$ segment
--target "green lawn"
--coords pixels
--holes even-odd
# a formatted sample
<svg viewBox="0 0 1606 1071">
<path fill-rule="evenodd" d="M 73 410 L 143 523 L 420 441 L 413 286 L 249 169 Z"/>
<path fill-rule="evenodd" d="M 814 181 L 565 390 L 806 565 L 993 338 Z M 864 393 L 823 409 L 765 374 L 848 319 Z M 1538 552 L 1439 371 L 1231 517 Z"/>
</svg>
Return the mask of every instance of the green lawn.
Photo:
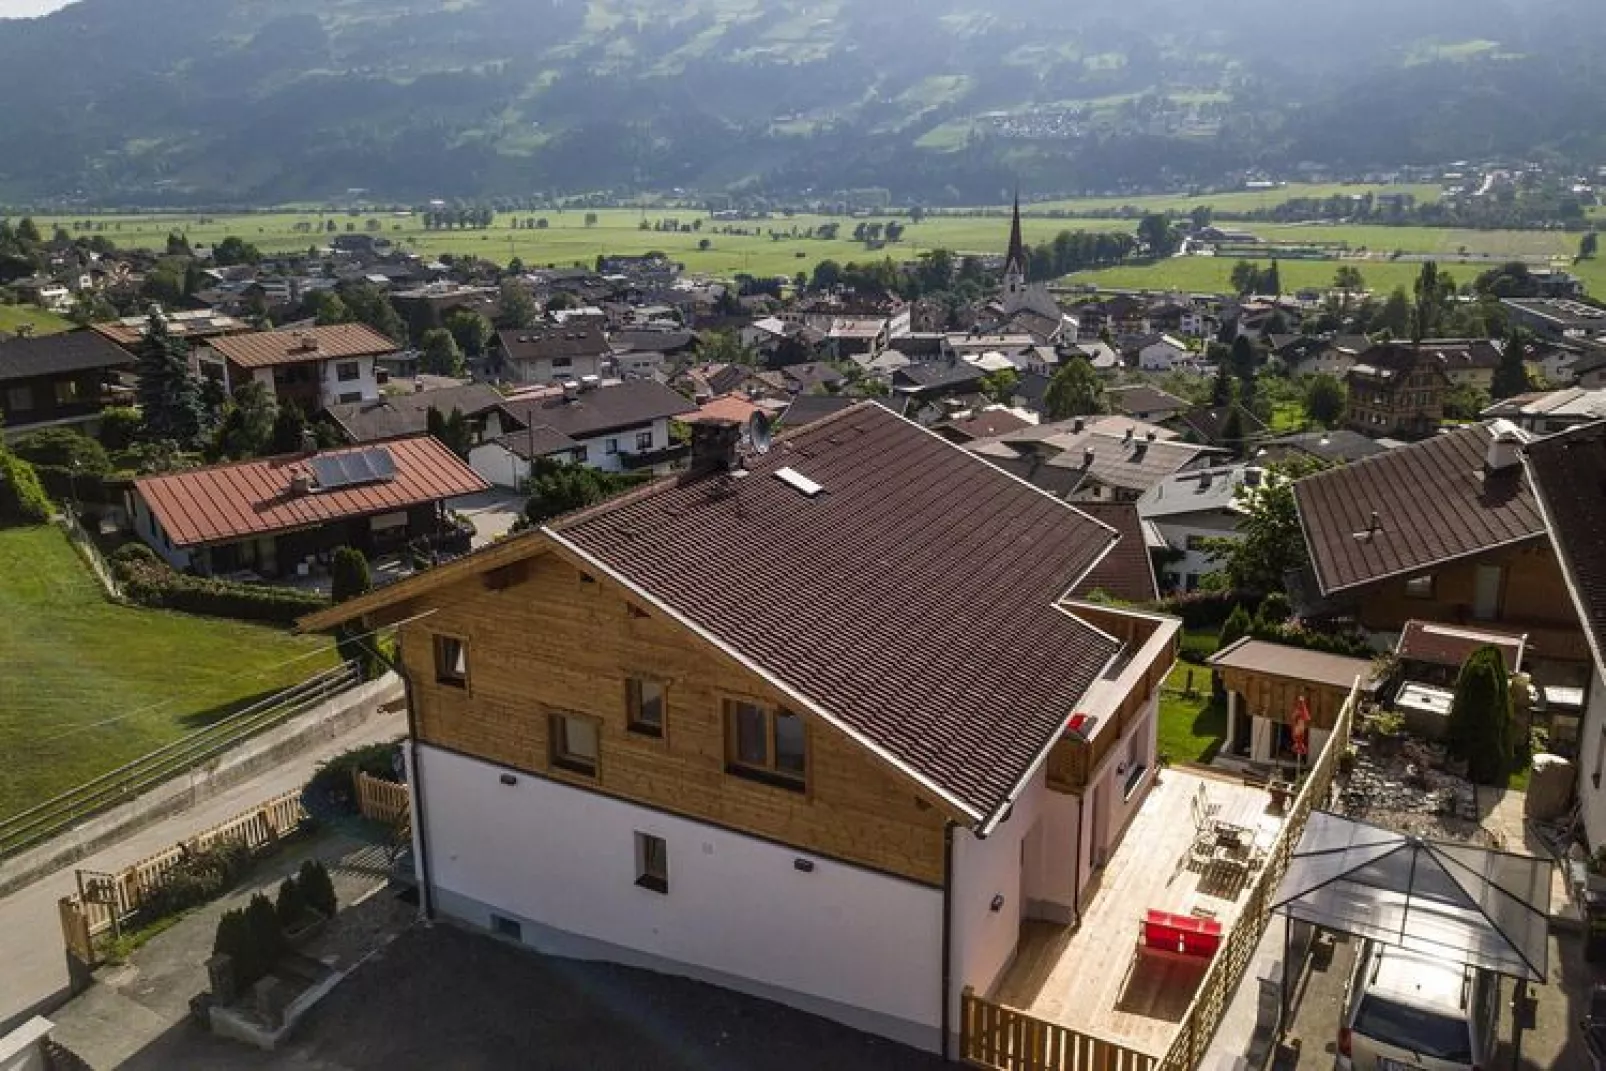
<svg viewBox="0 0 1606 1071">
<path fill-rule="evenodd" d="M 24 325 L 31 325 L 35 336 L 57 333 L 68 330 L 74 326 L 70 321 L 37 307 L 29 305 L 0 305 L 0 331 L 9 334 L 18 334 L 18 328 Z"/>
<path fill-rule="evenodd" d="M 1178 662 L 1162 688 L 1156 749 L 1172 763 L 1210 763 L 1225 740 L 1226 726 L 1225 705 L 1211 700 L 1211 674 L 1207 668 L 1187 662 Z M 1192 679 L 1193 694 L 1187 692 L 1190 674 Z"/>
<path fill-rule="evenodd" d="M 1060 210 L 1084 212 L 1116 210 L 1128 206 L 1143 211 L 1166 211 L 1187 213 L 1202 204 L 1222 213 L 1240 213 L 1270 209 L 1296 198 L 1326 198 L 1338 195 L 1389 194 L 1412 194 L 1420 203 L 1437 202 L 1440 196 L 1440 187 L 1430 184 L 1396 185 L 1289 184 L 1268 190 L 1247 190 L 1192 194 L 1169 194 L 1106 198 L 1083 198 L 1037 203 L 1030 206 L 1031 211 Z"/>
<path fill-rule="evenodd" d="M 0 530 L 0 757 L 0 816 L 17 812 L 116 767 L 212 721 L 253 698 L 297 682 L 335 663 L 327 641 L 224 620 L 124 607 L 107 601 L 62 533 L 53 526 Z"/>
</svg>

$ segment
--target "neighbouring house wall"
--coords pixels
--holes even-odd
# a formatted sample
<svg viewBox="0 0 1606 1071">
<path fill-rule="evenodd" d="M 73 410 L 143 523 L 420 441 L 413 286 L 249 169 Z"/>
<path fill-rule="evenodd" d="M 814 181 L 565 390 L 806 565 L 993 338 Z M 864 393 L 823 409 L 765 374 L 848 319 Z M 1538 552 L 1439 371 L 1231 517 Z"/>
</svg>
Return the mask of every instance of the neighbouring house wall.
<svg viewBox="0 0 1606 1071">
<path fill-rule="evenodd" d="M 1526 631 L 1525 626 L 1577 629 L 1578 623 L 1557 559 L 1547 542 L 1538 540 L 1453 563 L 1433 571 L 1434 581 L 1431 597 L 1420 598 L 1407 595 L 1407 577 L 1398 577 L 1381 583 L 1359 595 L 1360 622 L 1369 630 L 1397 633 L 1409 619 L 1474 625 L 1481 622 L 1473 615 L 1478 565 L 1499 566 L 1503 571 L 1497 615 L 1480 623 L 1516 632 Z"/>
<path fill-rule="evenodd" d="M 942 892 L 936 889 L 536 777 L 519 776 L 512 786 L 501 782 L 507 769 L 425 746 L 420 753 L 435 902 L 444 913 L 493 930 L 493 914 L 520 924 L 520 940 L 548 954 L 603 959 L 686 975 L 776 1000 L 930 1050 L 939 1048 L 941 1015 Z M 637 885 L 637 832 L 664 838 L 669 886 L 665 894 Z M 799 858 L 812 863 L 813 870 L 798 870 Z"/>
<path fill-rule="evenodd" d="M 1606 676 L 1597 670 L 1589 680 L 1589 697 L 1580 728 L 1577 759 L 1577 788 L 1581 803 L 1580 810 L 1588 844 L 1593 852 L 1606 845 Z"/>
<path fill-rule="evenodd" d="M 587 583 L 568 558 L 534 548 L 535 557 L 500 569 L 491 590 L 482 576 L 470 576 L 419 600 L 415 611 L 432 610 L 428 617 L 402 626 L 402 653 L 412 684 L 420 740 L 483 759 L 939 887 L 943 880 L 943 811 L 915 785 L 828 724 L 804 713 L 808 771 L 806 792 L 760 783 L 727 772 L 724 699 L 738 697 L 784 706 L 783 694 L 658 611 L 630 603 L 627 592 L 600 576 Z M 601 725 L 597 777 L 573 774 L 553 765 L 549 751 L 549 713 L 590 715 Z M 665 682 L 667 705 L 664 736 L 654 738 L 626 729 L 626 680 L 631 675 Z M 468 688 L 437 683 L 433 662 L 432 634 L 460 636 L 467 644 Z"/>
<path fill-rule="evenodd" d="M 1130 821 L 1136 814 L 1156 775 L 1157 719 L 1160 693 L 1157 688 L 1121 739 L 1093 772 L 1080 799 L 1081 834 L 1079 840 L 1077 888 L 1084 906 L 1087 901 L 1096 861 L 1101 865 L 1113 855 Z M 1133 755 L 1145 771 L 1128 795 L 1126 783 Z"/>
<path fill-rule="evenodd" d="M 380 390 L 376 372 L 376 360 L 371 355 L 353 358 L 331 359 L 323 362 L 320 371 L 322 404 L 326 407 L 345 401 L 367 401 L 379 398 Z M 359 375 L 356 379 L 343 381 L 338 378 L 338 366 L 351 362 L 357 363 Z"/>
<path fill-rule="evenodd" d="M 620 455 L 649 452 L 666 448 L 670 445 L 668 422 L 667 418 L 660 418 L 648 424 L 607 431 L 588 438 L 573 437 L 585 450 L 585 463 L 591 467 L 604 471 L 616 472 L 624 470 Z M 636 441 L 638 433 L 651 433 L 651 446 L 638 448 Z M 608 446 L 610 440 L 616 441 L 616 450 L 610 454 Z M 666 470 L 667 466 L 658 466 Z"/>
<path fill-rule="evenodd" d="M 1171 590 L 1192 590 L 1202 578 L 1222 570 L 1225 565 L 1224 561 L 1212 556 L 1204 550 L 1199 540 L 1217 538 L 1231 538 L 1237 535 L 1238 515 L 1197 513 L 1153 521 L 1171 549 L 1183 552 L 1182 557 L 1165 563 L 1160 579 L 1162 587 Z M 1190 576 L 1194 578 L 1191 587 L 1188 582 Z"/>
<path fill-rule="evenodd" d="M 493 485 L 506 488 L 517 489 L 529 476 L 530 464 L 499 443 L 487 443 L 471 449 L 468 461 L 474 471 Z"/>
<path fill-rule="evenodd" d="M 174 546 L 137 488 L 131 494 L 133 531 L 172 567 L 181 571 L 189 568 L 192 558 L 190 553 L 182 548 Z"/>
</svg>

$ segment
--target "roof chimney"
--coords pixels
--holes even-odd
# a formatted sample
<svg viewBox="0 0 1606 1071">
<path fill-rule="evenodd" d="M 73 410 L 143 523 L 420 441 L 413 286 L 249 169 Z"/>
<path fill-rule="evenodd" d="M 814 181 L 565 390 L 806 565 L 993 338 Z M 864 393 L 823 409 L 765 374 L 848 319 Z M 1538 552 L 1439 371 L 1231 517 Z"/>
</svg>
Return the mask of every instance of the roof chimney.
<svg viewBox="0 0 1606 1071">
<path fill-rule="evenodd" d="M 1486 476 L 1513 470 L 1520 463 L 1519 450 L 1524 441 L 1522 434 L 1511 422 L 1499 418 L 1489 425 L 1491 439 L 1487 449 L 1484 467 Z"/>
<path fill-rule="evenodd" d="M 1149 442 L 1153 442 L 1157 440 L 1157 432 L 1151 428 L 1146 433 L 1146 438 Z"/>
<path fill-rule="evenodd" d="M 292 471 L 289 481 L 288 490 L 291 497 L 303 497 L 309 495 L 311 491 L 311 477 L 303 470 L 298 469 Z"/>
<path fill-rule="evenodd" d="M 1073 424 L 1073 431 L 1080 434 L 1085 428 L 1085 420 L 1081 417 L 1075 417 Z"/>
<path fill-rule="evenodd" d="M 705 420 L 692 425 L 692 436 L 690 465 L 692 473 L 698 475 L 721 471 L 728 472 L 737 467 L 738 452 L 742 434 L 742 423 L 734 420 Z"/>
<path fill-rule="evenodd" d="M 318 452 L 318 443 L 316 434 L 311 427 L 307 427 L 302 430 L 301 437 L 301 452 L 307 454 L 314 454 Z"/>
<path fill-rule="evenodd" d="M 1122 442 L 1129 443 L 1133 440 L 1134 434 L 1134 429 L 1132 426 L 1128 426 L 1125 430 Z"/>
<path fill-rule="evenodd" d="M 1095 457 L 1095 449 L 1091 446 L 1087 446 L 1084 451 L 1084 467 L 1089 467 L 1093 464 Z"/>
</svg>

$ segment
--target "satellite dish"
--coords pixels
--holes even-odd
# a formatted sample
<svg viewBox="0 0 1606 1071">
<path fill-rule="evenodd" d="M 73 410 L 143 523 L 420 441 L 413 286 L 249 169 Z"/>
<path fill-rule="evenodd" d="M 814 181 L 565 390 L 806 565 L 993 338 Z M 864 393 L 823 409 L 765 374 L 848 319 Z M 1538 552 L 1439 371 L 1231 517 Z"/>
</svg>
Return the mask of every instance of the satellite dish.
<svg viewBox="0 0 1606 1071">
<path fill-rule="evenodd" d="M 768 452 L 772 444 L 772 431 L 769 418 L 763 412 L 755 412 L 749 419 L 747 428 L 749 440 L 754 451 L 761 455 Z"/>
</svg>

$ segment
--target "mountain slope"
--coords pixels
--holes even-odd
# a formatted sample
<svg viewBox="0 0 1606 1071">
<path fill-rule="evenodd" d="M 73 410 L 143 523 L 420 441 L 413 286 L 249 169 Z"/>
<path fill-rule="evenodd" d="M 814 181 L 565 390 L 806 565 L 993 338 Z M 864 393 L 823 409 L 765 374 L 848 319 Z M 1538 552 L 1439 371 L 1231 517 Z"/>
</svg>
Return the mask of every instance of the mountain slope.
<svg viewBox="0 0 1606 1071">
<path fill-rule="evenodd" d="M 83 0 L 43 19 L 0 22 L 0 198 L 245 203 L 327 198 L 360 186 L 383 198 L 526 197 L 537 192 L 687 188 L 786 192 L 879 188 L 935 202 L 994 197 L 1017 176 L 1046 193 L 1217 179 L 1230 172 L 1308 160 L 1357 167 L 1491 154 L 1598 153 L 1606 120 L 1598 79 L 1605 31 L 1583 0 L 1349 0 L 1340 14 L 1312 0 L 1207 0 L 1181 9 L 1167 0 L 1022 0 L 1004 7 L 984 0 L 230 0 Z"/>
</svg>

